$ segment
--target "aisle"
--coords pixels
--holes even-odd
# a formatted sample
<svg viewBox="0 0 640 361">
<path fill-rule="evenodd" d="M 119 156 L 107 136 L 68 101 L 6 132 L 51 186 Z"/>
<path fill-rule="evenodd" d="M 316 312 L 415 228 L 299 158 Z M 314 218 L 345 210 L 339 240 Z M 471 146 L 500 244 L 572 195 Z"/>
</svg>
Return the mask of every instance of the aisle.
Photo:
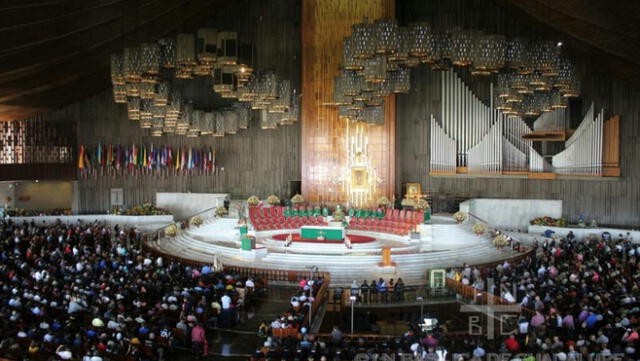
<svg viewBox="0 0 640 361">
<path fill-rule="evenodd" d="M 209 355 L 201 360 L 215 360 L 244 361 L 253 354 L 257 347 L 263 343 L 265 339 L 258 336 L 257 331 L 262 320 L 270 322 L 287 309 L 291 295 L 295 292 L 295 288 L 289 287 L 268 287 L 266 297 L 254 298 L 245 310 L 241 316 L 241 322 L 230 328 L 226 329 L 218 328 L 214 330 L 207 330 L 207 336 L 209 343 Z M 189 361 L 194 359 L 189 350 L 179 350 L 174 356 L 176 361 Z"/>
</svg>

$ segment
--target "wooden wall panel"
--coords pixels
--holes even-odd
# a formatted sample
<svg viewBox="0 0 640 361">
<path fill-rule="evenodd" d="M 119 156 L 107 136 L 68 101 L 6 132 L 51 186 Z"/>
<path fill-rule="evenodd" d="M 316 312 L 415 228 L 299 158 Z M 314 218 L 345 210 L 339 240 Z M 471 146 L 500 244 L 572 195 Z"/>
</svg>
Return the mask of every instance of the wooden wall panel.
<svg viewBox="0 0 640 361">
<path fill-rule="evenodd" d="M 257 118 L 251 122 L 249 129 L 223 138 L 201 137 L 193 139 L 182 136 L 151 137 L 134 122 L 127 120 L 126 105 L 114 103 L 110 89 L 96 96 L 43 116 L 48 121 L 76 121 L 78 125 L 78 144 L 96 145 L 98 141 L 104 144 L 163 144 L 182 147 L 211 145 L 215 148 L 218 171 L 213 175 L 174 176 L 165 178 L 148 176 L 117 178 L 106 176 L 91 177 L 78 180 L 78 211 L 104 213 L 109 207 L 110 188 L 124 188 L 124 201 L 127 206 L 149 201 L 155 201 L 155 192 L 201 192 L 230 193 L 233 198 L 246 198 L 252 195 L 264 197 L 274 193 L 282 197 L 289 197 L 289 181 L 300 180 L 300 123 L 271 130 L 261 130 Z M 294 87 L 300 90 L 300 3 L 295 0 L 268 2 L 257 0 L 241 0 L 227 6 L 206 24 L 223 30 L 232 29 L 252 36 L 256 44 L 255 63 L 257 69 L 274 69 L 285 78 L 291 79 Z M 198 108 L 209 109 L 219 106 L 225 102 L 211 92 L 210 79 L 197 79 L 190 81 L 181 81 L 181 87 Z"/>
<path fill-rule="evenodd" d="M 593 100 L 597 108 L 605 107 L 605 118 L 620 114 L 620 145 L 621 179 L 588 180 L 572 179 L 540 180 L 497 178 L 446 178 L 429 176 L 429 115 L 440 117 L 440 90 L 439 73 L 430 70 L 425 66 L 420 66 L 412 71 L 412 88 L 411 93 L 397 96 L 396 191 L 400 192 L 401 182 L 420 182 L 433 197 L 453 206 L 452 199 L 469 197 L 500 198 L 561 199 L 563 203 L 563 214 L 573 223 L 582 215 L 587 220 L 595 219 L 599 224 L 618 225 L 637 227 L 640 221 L 640 90 L 637 86 L 617 80 L 609 75 L 600 73 L 584 59 L 576 59 L 585 73 L 582 86 L 583 97 L 571 103 L 574 129 Z M 399 3 L 398 13 L 401 24 L 420 19 L 442 24 L 463 22 L 467 27 L 471 26 L 493 32 L 528 34 L 535 37 L 535 31 L 526 28 L 525 24 L 491 0 L 464 1 L 468 6 L 461 12 L 455 11 L 460 1 L 438 0 L 426 1 L 408 0 Z M 482 92 L 482 86 L 473 85 Z"/>
<path fill-rule="evenodd" d="M 342 48 L 343 38 L 350 35 L 352 25 L 361 21 L 366 17 L 371 21 L 383 17 L 395 17 L 395 0 L 354 1 L 350 0 L 302 0 L 302 81 L 303 87 L 302 118 L 302 192 L 307 201 L 316 202 L 345 203 L 348 198 L 343 188 L 334 186 L 336 175 L 347 163 L 345 131 L 346 124 L 338 118 L 337 109 L 326 104 L 333 102 L 333 80 L 339 73 L 339 68 L 342 58 Z M 383 195 L 390 196 L 394 188 L 395 99 L 386 102 L 385 126 L 368 126 L 369 150 L 373 163 L 383 181 L 373 198 Z"/>
</svg>

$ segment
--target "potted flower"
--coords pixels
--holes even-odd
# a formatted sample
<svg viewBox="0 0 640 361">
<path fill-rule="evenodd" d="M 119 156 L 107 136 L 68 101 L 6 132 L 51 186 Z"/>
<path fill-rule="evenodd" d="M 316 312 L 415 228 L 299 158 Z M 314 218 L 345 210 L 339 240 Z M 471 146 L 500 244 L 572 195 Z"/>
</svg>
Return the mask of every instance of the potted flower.
<svg viewBox="0 0 640 361">
<path fill-rule="evenodd" d="M 416 202 L 414 202 L 414 209 L 417 210 L 424 210 L 429 208 L 430 207 L 428 202 L 424 199 L 420 199 Z"/>
<path fill-rule="evenodd" d="M 252 196 L 248 198 L 247 202 L 250 207 L 254 207 L 259 205 L 260 201 L 260 199 L 256 196 Z"/>
<path fill-rule="evenodd" d="M 177 235 L 178 231 L 178 229 L 176 225 L 175 224 L 171 224 L 165 228 L 165 234 L 170 237 L 174 237 Z"/>
<path fill-rule="evenodd" d="M 333 220 L 339 222 L 343 221 L 345 217 L 345 214 L 343 210 L 339 208 L 337 208 L 335 212 L 333 214 Z"/>
<path fill-rule="evenodd" d="M 452 216 L 455 221 L 459 224 L 463 222 L 467 219 L 467 215 L 465 212 L 459 211 L 455 213 Z"/>
<path fill-rule="evenodd" d="M 305 202 L 305 200 L 302 195 L 298 194 L 297 194 L 293 196 L 291 200 L 291 203 L 295 205 L 299 205 Z"/>
<path fill-rule="evenodd" d="M 227 210 L 224 206 L 220 206 L 216 208 L 215 213 L 218 217 L 222 217 L 229 212 Z"/>
<path fill-rule="evenodd" d="M 386 208 L 389 206 L 390 202 L 388 198 L 383 196 L 378 199 L 377 202 L 378 207 L 382 208 Z"/>
<path fill-rule="evenodd" d="M 271 195 L 267 198 L 267 202 L 272 206 L 275 206 L 280 204 L 280 198 L 275 195 Z"/>
<path fill-rule="evenodd" d="M 499 234 L 495 236 L 493 240 L 493 244 L 496 248 L 500 249 L 507 245 L 508 241 L 507 238 L 504 234 Z"/>
<path fill-rule="evenodd" d="M 196 227 L 198 227 L 203 224 L 203 220 L 201 216 L 197 215 L 195 216 L 193 216 L 190 220 L 190 225 Z"/>
<path fill-rule="evenodd" d="M 487 230 L 487 228 L 485 224 L 478 222 L 477 222 L 472 226 L 472 230 L 476 235 L 480 236 L 484 234 Z"/>
</svg>

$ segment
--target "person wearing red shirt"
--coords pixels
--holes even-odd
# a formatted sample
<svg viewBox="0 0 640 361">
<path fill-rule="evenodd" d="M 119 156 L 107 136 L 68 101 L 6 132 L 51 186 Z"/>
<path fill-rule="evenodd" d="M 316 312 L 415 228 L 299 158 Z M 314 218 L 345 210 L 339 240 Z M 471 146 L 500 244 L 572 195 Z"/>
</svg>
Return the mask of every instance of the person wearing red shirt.
<svg viewBox="0 0 640 361">
<path fill-rule="evenodd" d="M 517 352 L 520 350 L 520 346 L 518 341 L 516 340 L 515 335 L 511 334 L 504 342 L 506 348 L 511 352 Z"/>
</svg>

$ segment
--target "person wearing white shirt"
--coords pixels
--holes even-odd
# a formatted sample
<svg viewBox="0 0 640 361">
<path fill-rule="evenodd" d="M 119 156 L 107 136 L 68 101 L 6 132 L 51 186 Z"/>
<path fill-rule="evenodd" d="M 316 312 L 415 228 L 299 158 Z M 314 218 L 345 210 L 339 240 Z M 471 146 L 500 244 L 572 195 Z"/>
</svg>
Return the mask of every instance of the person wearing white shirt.
<svg viewBox="0 0 640 361">
<path fill-rule="evenodd" d="M 222 308 L 223 310 L 227 310 L 230 309 L 231 305 L 231 299 L 226 293 L 225 295 L 221 297 L 221 302 Z"/>
</svg>

